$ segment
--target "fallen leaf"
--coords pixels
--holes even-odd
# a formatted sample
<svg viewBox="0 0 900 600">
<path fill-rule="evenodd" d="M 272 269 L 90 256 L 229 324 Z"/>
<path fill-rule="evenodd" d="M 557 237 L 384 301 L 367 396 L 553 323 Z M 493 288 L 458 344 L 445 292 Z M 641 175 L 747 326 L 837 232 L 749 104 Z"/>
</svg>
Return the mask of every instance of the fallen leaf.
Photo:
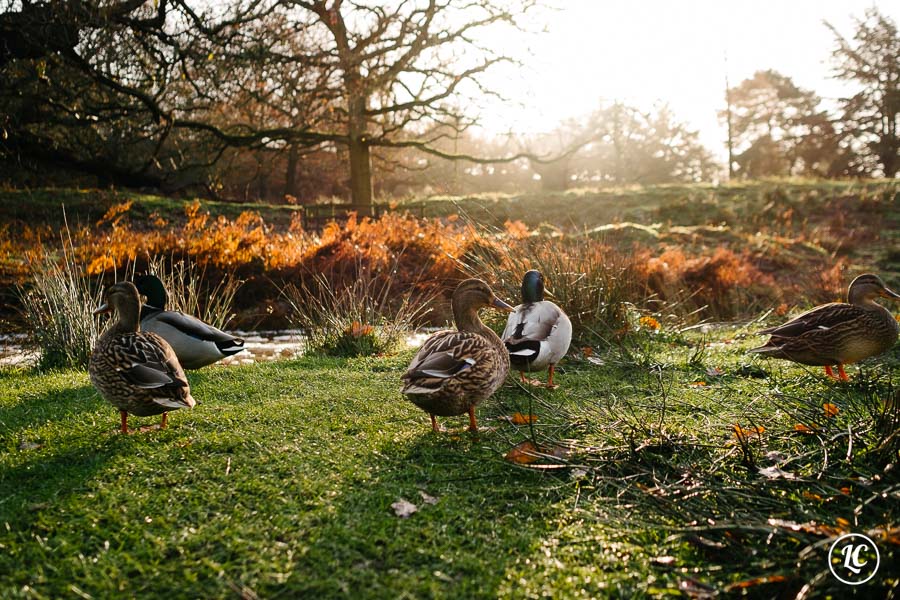
<svg viewBox="0 0 900 600">
<path fill-rule="evenodd" d="M 894 545 L 900 545 L 900 527 L 895 527 L 888 529 L 879 527 L 870 532 L 871 536 L 877 537 L 881 540 Z"/>
<path fill-rule="evenodd" d="M 593 354 L 593 348 L 588 346 L 586 347 L 582 347 L 581 350 L 583 356 L 587 358 L 592 356 Z"/>
<path fill-rule="evenodd" d="M 711 377 L 718 377 L 723 375 L 724 373 L 725 372 L 717 367 L 711 367 L 706 370 L 706 374 Z"/>
<path fill-rule="evenodd" d="M 391 507 L 399 518 L 407 518 L 419 510 L 417 506 L 402 498 L 399 500 L 391 504 Z"/>
<path fill-rule="evenodd" d="M 658 331 L 661 327 L 661 326 L 658 320 L 651 316 L 644 316 L 639 319 L 639 326 L 656 331 Z"/>
<path fill-rule="evenodd" d="M 787 581 L 787 577 L 783 575 L 770 575 L 737 582 L 730 584 L 725 587 L 725 591 L 729 592 L 734 590 L 750 588 L 758 585 L 781 582 Z"/>
<path fill-rule="evenodd" d="M 812 434 L 817 433 L 815 429 L 802 424 L 795 424 L 794 429 L 795 431 L 807 434 Z"/>
<path fill-rule="evenodd" d="M 423 501 L 427 504 L 433 505 L 439 502 L 437 498 L 430 495 L 423 490 L 419 490 L 419 493 Z"/>
<path fill-rule="evenodd" d="M 841 489 L 840 487 L 840 492 L 845 495 L 849 495 L 851 492 L 851 488 L 849 487 L 842 487 Z"/>
<path fill-rule="evenodd" d="M 745 440 L 749 439 L 751 435 L 757 437 L 766 431 L 764 426 L 755 426 L 748 428 L 742 428 L 739 424 L 735 424 L 732 428 L 735 436 L 739 440 Z"/>
<path fill-rule="evenodd" d="M 513 447 L 504 457 L 508 461 L 520 464 L 529 464 L 535 462 L 539 459 L 537 447 L 535 446 L 533 442 L 526 440 Z"/>
<path fill-rule="evenodd" d="M 600 366 L 604 365 L 605 363 L 603 360 L 597 357 L 592 356 L 588 356 L 587 359 L 590 363 Z"/>
<path fill-rule="evenodd" d="M 810 500 L 818 501 L 822 501 L 824 499 L 820 495 L 804 490 L 801 494 L 803 498 Z"/>
<path fill-rule="evenodd" d="M 574 449 L 571 445 L 565 444 L 557 444 L 550 446 L 536 446 L 529 439 L 513 447 L 505 456 L 506 460 L 519 464 L 531 464 L 537 462 L 543 457 L 551 457 L 563 460 L 567 458 L 573 453 Z M 552 465 L 532 465 L 536 468 L 538 467 L 545 468 L 558 468 L 565 467 L 565 465 L 550 464 Z"/>
<path fill-rule="evenodd" d="M 837 517 L 836 520 L 837 525 L 841 527 L 841 529 L 845 531 L 850 529 L 850 523 L 848 520 L 841 517 Z"/>
<path fill-rule="evenodd" d="M 689 387 L 697 388 L 700 387 L 704 387 L 708 385 L 705 381 L 696 381 L 690 384 L 689 383 Z"/>
<path fill-rule="evenodd" d="M 521 425 L 533 423 L 537 421 L 537 417 L 533 414 L 525 415 L 519 412 L 515 412 L 511 419 L 512 424 Z"/>
<path fill-rule="evenodd" d="M 375 330 L 371 325 L 363 324 L 355 320 L 350 327 L 345 330 L 345 334 L 351 335 L 353 337 L 357 338 L 367 336 L 371 334 Z"/>
<path fill-rule="evenodd" d="M 798 477 L 793 473 L 785 471 L 775 466 L 770 466 L 770 467 L 758 469 L 758 472 L 765 477 L 769 479 L 783 479 L 790 480 L 795 479 Z"/>
<path fill-rule="evenodd" d="M 833 417 L 838 414 L 839 408 L 835 404 L 829 403 L 823 403 L 823 409 L 826 417 Z"/>
</svg>

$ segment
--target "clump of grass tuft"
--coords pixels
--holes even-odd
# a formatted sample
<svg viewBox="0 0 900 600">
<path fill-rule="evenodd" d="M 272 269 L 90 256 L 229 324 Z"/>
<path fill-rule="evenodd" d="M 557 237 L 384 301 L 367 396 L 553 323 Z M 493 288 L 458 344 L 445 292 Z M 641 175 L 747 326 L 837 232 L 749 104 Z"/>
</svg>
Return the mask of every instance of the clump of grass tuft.
<svg viewBox="0 0 900 600">
<path fill-rule="evenodd" d="M 579 236 L 558 236 L 534 235 L 512 240 L 474 246 L 464 260 L 464 268 L 474 276 L 485 278 L 511 299 L 519 300 L 522 277 L 529 269 L 538 269 L 545 276 L 546 298 L 564 307 L 572 322 L 577 336 L 588 331 L 605 335 L 626 328 L 628 321 L 628 304 L 634 301 L 638 292 L 635 288 L 634 265 L 629 258 L 598 241 Z"/>
<path fill-rule="evenodd" d="M 101 332 L 99 322 L 91 312 L 101 304 L 103 291 L 102 278 L 94 283 L 77 262 L 70 238 L 66 237 L 63 241 L 60 258 L 55 257 L 44 250 L 31 259 L 32 282 L 30 287 L 19 287 L 18 291 L 21 301 L 23 319 L 39 351 L 38 367 L 42 369 L 73 367 L 85 368 L 89 361 L 92 349 Z"/>
<path fill-rule="evenodd" d="M 193 262 L 173 261 L 170 268 L 166 269 L 166 259 L 160 255 L 149 259 L 148 272 L 159 277 L 167 291 L 167 309 L 181 312 L 194 316 L 222 330 L 234 316 L 231 310 L 235 295 L 243 282 L 227 272 L 214 285 L 209 284 L 206 274 L 206 269 Z"/>
<path fill-rule="evenodd" d="M 384 278 L 361 262 L 357 262 L 355 276 L 349 284 L 338 285 L 324 274 L 317 274 L 298 286 L 290 284 L 281 291 L 294 310 L 293 324 L 304 330 L 309 352 L 341 357 L 368 356 L 390 352 L 398 348 L 402 340 L 430 311 L 435 292 L 424 292 L 419 295 L 405 294 L 400 298 L 394 288 L 393 268 L 387 271 L 391 274 Z"/>
</svg>

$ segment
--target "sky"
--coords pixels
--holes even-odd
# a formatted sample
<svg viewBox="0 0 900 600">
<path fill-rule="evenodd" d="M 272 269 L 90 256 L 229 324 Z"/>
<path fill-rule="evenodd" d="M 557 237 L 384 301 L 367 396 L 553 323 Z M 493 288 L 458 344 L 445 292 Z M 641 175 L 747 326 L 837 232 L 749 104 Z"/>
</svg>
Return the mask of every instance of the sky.
<svg viewBox="0 0 900 600">
<path fill-rule="evenodd" d="M 900 2 L 861 0 L 633 0 L 629 2 L 601 0 L 557 0 L 558 11 L 542 11 L 536 24 L 546 31 L 526 37 L 530 56 L 524 56 L 525 68 L 496 70 L 488 82 L 511 101 L 485 104 L 481 123 L 487 134 L 548 132 L 563 119 L 588 114 L 603 101 L 617 100 L 645 109 L 667 102 L 677 118 L 699 131 L 701 141 L 720 158 L 724 155 L 725 130 L 716 113 L 724 107 L 725 76 L 735 86 L 758 70 L 773 69 L 792 78 L 796 84 L 832 102 L 848 91 L 847 85 L 831 78 L 831 52 L 836 44 L 833 33 L 822 23 L 825 19 L 849 39 L 853 36 L 855 16 L 861 18 L 867 8 L 873 6 L 900 24 Z M 521 39 L 509 39 L 511 44 L 522 44 Z"/>
</svg>

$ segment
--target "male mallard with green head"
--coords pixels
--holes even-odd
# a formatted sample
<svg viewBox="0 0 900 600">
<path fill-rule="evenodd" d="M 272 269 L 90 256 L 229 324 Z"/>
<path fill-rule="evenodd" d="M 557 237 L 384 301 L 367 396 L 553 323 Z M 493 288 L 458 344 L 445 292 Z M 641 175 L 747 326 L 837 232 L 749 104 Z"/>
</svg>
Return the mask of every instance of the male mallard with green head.
<svg viewBox="0 0 900 600">
<path fill-rule="evenodd" d="M 488 307 L 512 312 L 513 308 L 495 296 L 487 284 L 477 279 L 468 279 L 459 284 L 452 296 L 451 305 L 457 331 L 444 331 L 433 334 L 425 341 L 402 378 L 404 384 L 401 391 L 417 406 L 430 414 L 433 431 L 440 431 L 436 416 L 456 416 L 468 412 L 471 431 L 477 431 L 475 405 L 492 395 L 505 381 L 510 365 L 508 353 L 499 337 L 481 321 L 478 315 L 479 309 Z"/>
<path fill-rule="evenodd" d="M 158 334 L 171 345 L 183 368 L 191 370 L 200 368 L 242 351 L 244 347 L 244 340 L 226 333 L 192 316 L 176 311 L 166 310 L 167 300 L 167 293 L 160 279 L 154 275 L 143 275 L 135 280 L 138 291 L 147 298 L 147 302 L 141 308 L 141 326 L 143 330 Z"/>
<path fill-rule="evenodd" d="M 900 334 L 900 325 L 890 311 L 873 300 L 878 297 L 900 300 L 900 295 L 889 289 L 879 277 L 873 274 L 864 274 L 855 278 L 849 286 L 847 303 L 831 303 L 814 308 L 779 326 L 761 330 L 759 334 L 768 334 L 772 336 L 766 344 L 748 351 L 768 356 L 785 359 L 812 366 L 824 366 L 828 376 L 835 377 L 831 366 L 837 365 L 841 381 L 849 380 L 842 366 L 883 353 L 892 347 Z"/>
<path fill-rule="evenodd" d="M 99 314 L 114 311 L 118 318 L 98 341 L 93 351 L 89 364 L 90 379 L 103 397 L 120 410 L 122 434 L 128 434 L 127 418 L 129 413 L 139 416 L 163 415 L 159 428 L 166 428 L 168 411 L 194 407 L 196 403 L 190 392 L 189 384 L 174 352 L 166 341 L 152 332 L 141 332 L 139 322 L 140 300 L 137 288 L 130 281 L 110 285 L 105 294 L 105 303 L 93 312 Z"/>
<path fill-rule="evenodd" d="M 568 353 L 572 335 L 572 324 L 563 310 L 553 302 L 544 300 L 544 278 L 538 270 L 530 270 L 524 275 L 521 289 L 522 301 L 509 316 L 506 327 L 501 337 L 510 355 L 512 367 L 519 370 L 522 381 L 526 381 L 523 371 L 538 371 L 548 367 L 548 380 L 547 387 L 554 388 L 553 379 L 555 365 Z"/>
</svg>

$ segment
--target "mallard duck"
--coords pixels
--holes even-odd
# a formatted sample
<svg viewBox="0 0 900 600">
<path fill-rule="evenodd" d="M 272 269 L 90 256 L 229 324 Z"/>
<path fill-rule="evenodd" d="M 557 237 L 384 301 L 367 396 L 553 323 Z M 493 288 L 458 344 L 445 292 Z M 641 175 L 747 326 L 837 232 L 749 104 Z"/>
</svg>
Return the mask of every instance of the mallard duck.
<svg viewBox="0 0 900 600">
<path fill-rule="evenodd" d="M 244 350 L 244 340 L 226 333 L 194 317 L 181 312 L 165 310 L 167 303 L 167 293 L 160 279 L 153 275 L 143 275 L 135 280 L 138 291 L 148 299 L 141 309 L 141 326 L 143 330 L 155 333 L 164 338 L 173 348 L 183 368 L 190 370 L 201 368 Z"/>
<path fill-rule="evenodd" d="M 828 376 L 835 378 L 832 367 L 837 364 L 840 380 L 849 380 L 842 366 L 885 352 L 895 343 L 900 333 L 900 325 L 888 310 L 874 301 L 876 297 L 900 299 L 900 295 L 887 288 L 881 279 L 872 273 L 856 277 L 849 286 L 847 303 L 831 303 L 814 308 L 779 326 L 761 330 L 758 334 L 769 334 L 772 338 L 764 345 L 748 351 L 767 356 L 781 358 L 808 365 L 824 366 Z"/>
<path fill-rule="evenodd" d="M 502 342 L 495 332 L 483 324 L 478 315 L 479 308 L 489 307 L 512 312 L 512 307 L 496 297 L 486 283 L 477 279 L 469 279 L 460 283 L 452 295 L 451 305 L 457 331 L 444 331 L 433 334 L 425 341 L 402 378 L 404 384 L 401 391 L 416 405 L 430 414 L 433 431 L 440 431 L 436 416 L 456 416 L 468 412 L 471 431 L 478 431 L 474 408 L 479 402 L 489 397 L 502 385 L 509 371 L 509 357 Z"/>
<path fill-rule="evenodd" d="M 538 270 L 529 270 L 524 276 L 521 289 L 522 304 L 516 306 L 513 313 L 509 315 L 506 327 L 501 337 L 509 353 L 512 367 L 519 370 L 522 381 L 526 381 L 523 371 L 538 371 L 548 367 L 548 380 L 547 387 L 556 387 L 553 383 L 554 367 L 568 351 L 572 336 L 572 324 L 563 310 L 553 302 L 544 300 L 544 278 Z"/>
<path fill-rule="evenodd" d="M 105 303 L 93 312 L 97 314 L 115 311 L 118 320 L 99 339 L 92 353 L 89 365 L 90 379 L 103 397 L 120 410 L 122 434 L 128 434 L 127 415 L 148 416 L 162 414 L 160 428 L 166 428 L 168 411 L 186 407 L 193 408 L 196 403 L 191 395 L 188 381 L 171 346 L 162 338 L 154 333 L 141 331 L 139 322 L 140 300 L 136 287 L 130 281 L 111 285 L 105 293 Z"/>
</svg>

